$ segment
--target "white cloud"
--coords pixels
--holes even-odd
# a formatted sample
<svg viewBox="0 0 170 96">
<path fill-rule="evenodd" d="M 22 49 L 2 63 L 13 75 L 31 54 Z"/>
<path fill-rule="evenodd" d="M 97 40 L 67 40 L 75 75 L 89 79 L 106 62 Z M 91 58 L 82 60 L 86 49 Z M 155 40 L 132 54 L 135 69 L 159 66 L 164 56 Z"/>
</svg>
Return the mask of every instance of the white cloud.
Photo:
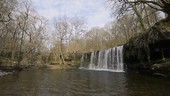
<svg viewBox="0 0 170 96">
<path fill-rule="evenodd" d="M 79 16 L 82 17 L 86 18 L 86 19 L 88 26 L 89 27 L 100 26 L 104 26 L 104 24 L 111 20 L 110 16 L 110 12 L 109 10 L 105 8 L 105 0 L 32 0 L 33 4 L 36 9 L 37 12 L 41 15 L 48 19 L 52 22 L 53 19 L 65 15 L 69 17 Z"/>
</svg>

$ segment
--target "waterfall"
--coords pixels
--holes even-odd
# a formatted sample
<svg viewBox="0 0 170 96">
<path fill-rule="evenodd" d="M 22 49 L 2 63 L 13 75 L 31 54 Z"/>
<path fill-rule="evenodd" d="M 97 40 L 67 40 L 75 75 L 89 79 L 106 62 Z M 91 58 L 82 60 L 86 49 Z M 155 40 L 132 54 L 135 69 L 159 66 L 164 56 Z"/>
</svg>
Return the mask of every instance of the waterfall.
<svg viewBox="0 0 170 96">
<path fill-rule="evenodd" d="M 102 71 L 109 71 L 118 72 L 122 72 L 124 71 L 123 64 L 123 46 L 120 46 L 116 47 L 105 50 L 93 52 L 91 52 L 89 56 L 85 58 L 85 55 L 87 55 L 87 54 L 83 54 L 82 58 L 81 63 L 80 69 L 97 70 Z"/>
</svg>

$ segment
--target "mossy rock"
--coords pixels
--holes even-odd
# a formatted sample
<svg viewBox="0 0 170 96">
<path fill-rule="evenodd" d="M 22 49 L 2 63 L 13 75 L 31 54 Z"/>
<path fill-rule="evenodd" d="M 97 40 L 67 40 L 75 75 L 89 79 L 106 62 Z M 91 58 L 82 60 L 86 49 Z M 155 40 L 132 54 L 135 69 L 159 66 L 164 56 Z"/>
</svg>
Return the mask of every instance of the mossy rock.
<svg viewBox="0 0 170 96">
<path fill-rule="evenodd" d="M 155 54 L 157 55 L 154 50 L 159 49 L 157 50 L 168 49 L 169 51 L 170 47 L 169 45 L 170 41 L 170 20 L 165 20 L 167 19 L 163 20 L 162 20 L 157 23 L 146 31 L 147 32 L 140 33 L 134 37 L 131 38 L 124 46 L 124 61 L 127 65 L 128 66 L 132 67 L 135 66 L 137 68 L 143 66 L 143 67 L 147 66 L 151 66 L 153 63 L 151 62 L 155 62 L 157 60 L 162 59 L 162 55 L 161 52 L 163 51 L 157 52 L 161 55 L 156 57 L 160 57 L 155 59 Z M 151 58 L 153 57 L 154 59 Z"/>
</svg>

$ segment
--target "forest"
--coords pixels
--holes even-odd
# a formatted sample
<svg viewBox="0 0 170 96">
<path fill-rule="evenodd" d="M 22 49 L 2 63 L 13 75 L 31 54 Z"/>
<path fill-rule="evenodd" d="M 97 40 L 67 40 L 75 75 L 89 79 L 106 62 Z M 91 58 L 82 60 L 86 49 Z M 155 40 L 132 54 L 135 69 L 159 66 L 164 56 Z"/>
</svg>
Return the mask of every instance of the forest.
<svg viewBox="0 0 170 96">
<path fill-rule="evenodd" d="M 170 0 L 0 0 L 0 96 L 170 96 L 170 25 Z"/>
<path fill-rule="evenodd" d="M 77 16 L 71 17 L 64 15 L 59 18 L 55 19 L 53 24 L 51 25 L 45 17 L 39 15 L 34 8 L 30 0 L 1 0 L 0 3 L 1 6 L 0 9 L 0 62 L 1 66 L 26 66 L 50 64 L 54 64 L 67 65 L 80 63 L 81 54 L 95 51 L 102 50 L 125 44 L 129 42 L 133 37 L 140 36 L 141 33 L 145 33 L 148 29 L 152 28 L 157 23 L 164 25 L 165 22 L 167 25 L 160 28 L 161 33 L 165 30 L 169 32 L 170 10 L 170 0 L 117 0 L 119 1 L 111 0 L 106 0 L 105 4 L 112 12 L 111 16 L 117 17 L 116 19 L 107 23 L 104 27 L 95 27 L 88 29 L 86 23 L 85 19 Z"/>
</svg>

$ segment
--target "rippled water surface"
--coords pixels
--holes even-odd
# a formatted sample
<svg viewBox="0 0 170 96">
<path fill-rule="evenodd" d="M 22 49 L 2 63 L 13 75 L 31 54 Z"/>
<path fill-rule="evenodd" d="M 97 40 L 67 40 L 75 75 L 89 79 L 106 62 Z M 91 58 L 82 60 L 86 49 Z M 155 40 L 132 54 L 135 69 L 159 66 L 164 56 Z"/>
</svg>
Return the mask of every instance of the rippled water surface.
<svg viewBox="0 0 170 96">
<path fill-rule="evenodd" d="M 2 77 L 0 77 L 0 96 L 170 96 L 170 80 L 166 78 L 155 77 L 147 76 L 136 74 L 125 73 L 103 72 L 94 71 L 86 70 L 52 70 L 44 69 L 42 70 L 37 70 L 23 71 L 17 74 L 10 75 Z"/>
</svg>

